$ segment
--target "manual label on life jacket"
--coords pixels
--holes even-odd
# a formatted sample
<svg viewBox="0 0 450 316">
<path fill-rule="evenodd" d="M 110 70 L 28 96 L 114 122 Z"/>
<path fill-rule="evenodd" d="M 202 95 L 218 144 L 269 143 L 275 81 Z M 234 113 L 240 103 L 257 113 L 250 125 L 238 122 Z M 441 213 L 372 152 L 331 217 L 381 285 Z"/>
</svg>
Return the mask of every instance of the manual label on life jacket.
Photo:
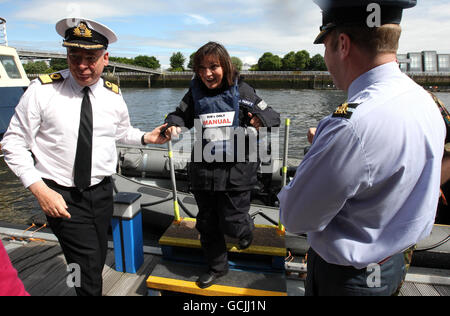
<svg viewBox="0 0 450 316">
<path fill-rule="evenodd" d="M 233 126 L 234 119 L 235 115 L 235 112 L 223 112 L 221 113 L 215 113 L 200 115 L 200 120 L 204 128 L 209 128 L 226 127 Z"/>
</svg>

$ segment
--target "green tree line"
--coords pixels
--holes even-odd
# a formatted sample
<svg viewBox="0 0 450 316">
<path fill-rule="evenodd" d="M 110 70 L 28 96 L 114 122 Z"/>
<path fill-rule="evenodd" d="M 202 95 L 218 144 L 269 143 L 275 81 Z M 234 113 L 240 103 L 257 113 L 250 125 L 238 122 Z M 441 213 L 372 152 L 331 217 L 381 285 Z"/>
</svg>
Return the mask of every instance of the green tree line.
<svg viewBox="0 0 450 316">
<path fill-rule="evenodd" d="M 110 57 L 110 61 L 119 63 L 132 65 L 142 67 L 153 69 L 157 69 L 161 68 L 161 66 L 160 62 L 156 57 L 152 56 L 149 56 L 141 55 L 134 58 L 116 57 Z"/>
<path fill-rule="evenodd" d="M 63 70 L 68 68 L 67 60 L 63 59 L 52 59 L 49 66 L 46 62 L 42 61 L 29 62 L 23 65 L 25 70 L 27 74 L 39 74 L 52 73 Z M 134 58 L 116 57 L 110 57 L 110 61 L 125 64 L 143 67 L 153 69 L 157 69 L 161 68 L 160 61 L 155 57 L 151 56 L 145 56 L 141 55 Z"/>
<path fill-rule="evenodd" d="M 252 66 L 250 70 L 255 71 L 327 71 L 324 59 L 320 54 L 310 57 L 310 54 L 305 50 L 296 52 L 292 51 L 287 54 L 282 58 L 269 52 L 263 54 L 259 59 L 257 64 Z M 67 61 L 62 59 L 52 59 L 49 66 L 45 61 L 29 62 L 24 65 L 25 71 L 30 74 L 53 73 L 68 68 Z M 141 55 L 134 58 L 118 57 L 110 57 L 111 61 L 119 63 L 133 65 L 153 69 L 157 69 L 161 68 L 160 60 L 153 56 L 149 56 Z M 180 51 L 172 54 L 170 61 L 170 67 L 169 71 L 186 71 L 185 66 L 187 59 Z M 231 57 L 233 63 L 240 72 L 243 66 L 243 62 L 239 57 Z M 193 60 L 195 53 L 191 53 L 186 69 L 193 69 Z"/>
<path fill-rule="evenodd" d="M 323 56 L 319 54 L 315 54 L 312 58 L 306 50 L 296 52 L 291 51 L 282 58 L 269 52 L 266 53 L 258 60 L 258 64 L 254 65 L 249 69 L 252 71 L 326 71 L 327 69 Z M 174 71 L 184 71 L 183 65 L 186 59 L 181 52 L 173 53 L 171 60 L 171 69 Z M 233 63 L 239 71 L 241 71 L 244 63 L 237 57 L 231 57 Z M 187 69 L 193 69 L 193 60 L 195 53 L 190 55 Z"/>
<path fill-rule="evenodd" d="M 258 64 L 254 65 L 250 70 L 257 71 L 326 71 L 327 69 L 324 59 L 319 53 L 311 58 L 309 52 L 302 50 L 297 52 L 292 51 L 287 54 L 282 58 L 269 52 L 264 53 L 262 57 L 258 60 Z"/>
<path fill-rule="evenodd" d="M 49 66 L 45 61 L 43 61 L 29 62 L 23 65 L 24 69 L 27 74 L 48 74 L 63 70 L 68 68 L 67 61 L 63 59 L 52 59 Z"/>
</svg>

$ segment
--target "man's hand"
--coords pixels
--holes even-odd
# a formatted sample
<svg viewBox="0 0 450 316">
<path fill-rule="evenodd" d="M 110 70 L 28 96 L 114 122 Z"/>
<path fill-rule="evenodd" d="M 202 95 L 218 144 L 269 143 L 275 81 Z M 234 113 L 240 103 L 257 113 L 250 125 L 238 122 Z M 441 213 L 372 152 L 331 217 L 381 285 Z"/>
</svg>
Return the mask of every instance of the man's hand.
<svg viewBox="0 0 450 316">
<path fill-rule="evenodd" d="M 441 186 L 447 183 L 450 179 L 450 157 L 445 155 L 444 156 L 442 161 L 441 180 Z"/>
<path fill-rule="evenodd" d="M 258 130 L 262 127 L 264 126 L 262 122 L 258 117 L 253 115 L 252 113 L 248 113 L 248 115 L 251 120 L 250 119 L 250 124 Z"/>
<path fill-rule="evenodd" d="M 43 181 L 41 181 L 30 185 L 29 189 L 32 193 L 37 199 L 44 213 L 49 216 L 55 218 L 64 218 L 69 219 L 72 217 L 68 212 L 68 207 L 65 201 L 61 195 L 48 187 Z"/>
<path fill-rule="evenodd" d="M 317 129 L 318 128 L 310 128 L 308 132 L 307 138 L 308 136 L 308 141 L 311 145 L 313 142 L 313 140 L 315 136 Z"/>
<path fill-rule="evenodd" d="M 163 125 L 156 128 L 151 132 L 145 134 L 144 138 L 144 142 L 147 144 L 163 144 L 167 143 L 170 139 L 171 138 L 166 138 L 161 135 L 161 132 L 167 127 L 167 123 Z"/>
</svg>

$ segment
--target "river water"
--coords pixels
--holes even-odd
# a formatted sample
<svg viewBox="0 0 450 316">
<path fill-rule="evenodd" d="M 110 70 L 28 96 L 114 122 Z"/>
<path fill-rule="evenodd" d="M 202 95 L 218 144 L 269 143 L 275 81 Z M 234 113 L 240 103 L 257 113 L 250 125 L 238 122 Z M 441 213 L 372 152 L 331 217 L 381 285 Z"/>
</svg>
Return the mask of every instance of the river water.
<svg viewBox="0 0 450 316">
<path fill-rule="evenodd" d="M 306 133 L 310 127 L 315 127 L 321 119 L 330 114 L 339 105 L 345 101 L 345 94 L 338 91 L 296 90 L 262 89 L 257 91 L 258 95 L 277 111 L 281 113 L 282 123 L 287 118 L 291 118 L 289 156 L 295 158 L 302 158 L 304 148 L 307 144 Z M 161 89 L 137 89 L 127 88 L 121 90 L 128 105 L 132 126 L 148 132 L 163 123 L 165 115 L 174 110 L 187 91 L 186 89 L 165 88 Z M 41 212 L 38 204 L 32 195 L 22 186 L 20 182 L 8 168 L 3 159 L 0 159 L 0 221 L 22 224 L 26 224 L 31 217 Z M 445 104 L 450 105 L 450 93 L 436 93 Z M 282 145 L 284 132 L 283 127 L 280 136 L 280 141 Z M 282 151 L 283 146 L 279 147 Z"/>
</svg>

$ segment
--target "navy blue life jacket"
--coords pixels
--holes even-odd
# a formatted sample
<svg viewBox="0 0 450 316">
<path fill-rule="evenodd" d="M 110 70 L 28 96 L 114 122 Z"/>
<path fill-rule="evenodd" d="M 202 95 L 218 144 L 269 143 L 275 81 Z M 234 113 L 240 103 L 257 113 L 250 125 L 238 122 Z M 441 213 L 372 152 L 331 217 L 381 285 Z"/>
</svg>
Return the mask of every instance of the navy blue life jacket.
<svg viewBox="0 0 450 316">
<path fill-rule="evenodd" d="M 204 149 L 209 143 L 211 147 L 211 154 L 215 155 L 222 152 L 225 156 L 232 154 L 230 150 L 232 149 L 230 144 L 231 140 L 228 136 L 233 134 L 235 128 L 240 127 L 239 114 L 239 105 L 240 95 L 239 91 L 238 80 L 236 80 L 234 85 L 228 89 L 216 95 L 210 95 L 202 83 L 200 79 L 196 78 L 191 81 L 191 89 L 195 107 L 195 119 L 200 120 L 202 125 L 203 145 Z"/>
</svg>

